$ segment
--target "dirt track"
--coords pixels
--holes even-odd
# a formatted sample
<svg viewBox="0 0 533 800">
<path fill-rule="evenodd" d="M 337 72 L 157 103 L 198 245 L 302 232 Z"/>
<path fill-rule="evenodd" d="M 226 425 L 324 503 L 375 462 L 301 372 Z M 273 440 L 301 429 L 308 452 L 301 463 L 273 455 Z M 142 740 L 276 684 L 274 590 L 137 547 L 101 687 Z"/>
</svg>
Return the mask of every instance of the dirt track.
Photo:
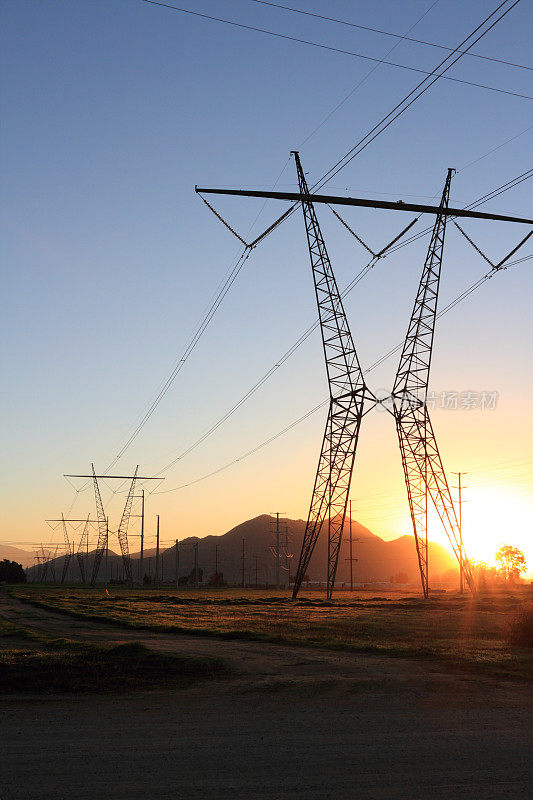
<svg viewBox="0 0 533 800">
<path fill-rule="evenodd" d="M 14 622 L 60 636 L 108 642 L 141 641 L 156 650 L 221 656 L 233 669 L 232 677 L 181 690 L 98 697 L 11 697 L 2 699 L 2 756 L 5 761 L 0 799 L 23 798 L 81 798 L 142 800 L 149 798 L 304 798 L 355 797 L 364 799 L 523 798 L 533 790 L 526 749 L 530 738 L 531 700 L 527 686 L 446 672 L 435 662 L 346 654 L 261 643 L 158 634 L 81 621 L 2 598 L 0 613 Z"/>
</svg>

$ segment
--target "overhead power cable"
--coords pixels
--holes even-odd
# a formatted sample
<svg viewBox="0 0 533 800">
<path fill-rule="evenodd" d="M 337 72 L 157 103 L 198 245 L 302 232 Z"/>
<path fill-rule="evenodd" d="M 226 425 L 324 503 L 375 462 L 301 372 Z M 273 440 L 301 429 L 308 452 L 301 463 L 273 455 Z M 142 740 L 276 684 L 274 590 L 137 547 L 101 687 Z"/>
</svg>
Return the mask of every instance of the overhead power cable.
<svg viewBox="0 0 533 800">
<path fill-rule="evenodd" d="M 308 327 L 296 341 L 276 362 L 217 422 L 169 463 L 165 466 L 157 470 L 158 474 L 162 474 L 188 455 L 208 438 L 244 404 L 299 348 L 320 325 L 317 319 L 312 325 Z M 386 257 L 388 251 L 399 239 L 405 233 L 411 228 L 415 222 L 411 222 L 407 227 L 377 254 L 372 253 L 372 258 L 352 280 L 341 294 L 344 299 L 375 265 L 379 259 Z M 349 229 L 358 241 L 362 241 L 354 232 Z M 368 246 L 362 245 L 368 250 Z"/>
<path fill-rule="evenodd" d="M 231 271 L 207 312 L 204 316 L 176 364 L 142 418 L 105 471 L 109 471 L 113 467 L 126 451 L 152 415 L 197 345 L 209 324 L 244 265 L 250 254 L 251 248 L 246 246 Z"/>
<path fill-rule="evenodd" d="M 294 8 L 265 0 L 251 0 L 262 5 L 269 6 L 293 13 L 307 16 L 353 28 L 370 32 L 385 36 L 394 38 L 401 41 L 406 41 L 451 52 L 452 48 L 436 43 L 386 31 L 381 29 L 365 26 L 344 20 L 323 15 L 316 13 Z M 481 54 L 465 52 L 469 57 L 498 63 L 521 69 L 533 71 L 533 67 L 515 63 L 508 60 L 488 56 Z"/>
<path fill-rule="evenodd" d="M 327 405 L 329 397 L 318 404 L 284 428 L 245 453 L 216 469 L 198 478 L 170 489 L 155 491 L 154 494 L 164 494 L 178 491 L 196 484 L 226 470 L 249 457 L 281 437 L 306 420 L 316 412 Z M 437 320 L 465 299 L 496 273 L 491 269 L 491 273 L 487 273 L 466 289 L 452 301 L 437 315 Z M 403 347 L 403 341 L 362 372 L 366 375 Z M 508 266 L 533 258 L 533 254 L 515 262 L 510 262 Z"/>
<path fill-rule="evenodd" d="M 162 7 L 182 13 L 251 31 L 333 52 L 381 64 L 392 67 L 406 70 L 429 76 L 434 74 L 423 69 L 374 57 L 348 50 L 300 38 L 258 27 L 206 14 L 154 0 L 143 0 L 143 2 L 156 6 Z M 526 95 L 518 92 L 449 76 L 445 76 L 446 80 L 513 96 L 533 101 L 533 96 Z M 468 50 L 460 51 L 460 56 L 466 54 Z M 516 5 L 521 0 L 515 0 Z M 457 52 L 457 49 L 452 51 Z"/>
<path fill-rule="evenodd" d="M 363 136 L 317 181 L 311 186 L 311 190 L 315 191 L 322 188 L 335 176 L 341 171 L 372 142 L 401 116 L 430 88 L 456 63 L 482 38 L 500 22 L 521 0 L 516 0 L 505 8 L 509 0 L 504 0 L 497 8 L 482 21 L 475 29 L 412 90 L 406 95 L 377 123 Z M 294 212 L 299 203 L 294 203 L 251 243 L 252 247 L 271 233 Z M 492 18 L 501 11 L 501 13 L 496 19 Z M 154 0 L 143 0 L 148 3 Z"/>
<path fill-rule="evenodd" d="M 516 0 L 473 41 L 469 43 L 465 50 L 461 51 L 451 63 L 445 66 L 446 62 L 495 16 L 510 0 L 505 0 L 445 59 L 376 126 L 342 159 L 334 165 L 332 174 L 326 173 L 319 185 L 323 185 L 327 182 L 358 154 L 355 149 L 360 146 L 359 152 L 371 142 L 424 93 L 432 85 L 478 41 L 502 19 L 521 0 Z M 292 206 L 249 245 L 245 249 L 237 261 L 227 280 L 201 323 L 179 361 L 136 427 L 106 470 L 106 473 L 120 459 L 140 432 L 159 404 L 198 342 L 202 335 L 254 247 L 268 235 L 286 218 L 291 214 L 296 206 Z M 143 0 L 146 2 L 197 16 L 205 17 L 206 15 L 151 0 Z M 424 83 L 442 67 L 442 71 L 424 88 Z M 405 107 L 401 108 L 412 95 L 415 95 Z M 239 24 L 217 19 L 217 21 L 226 22 L 244 27 Z M 71 505 L 71 509 L 76 501 L 77 494 Z M 397 111 L 396 115 L 389 119 Z"/>
<path fill-rule="evenodd" d="M 161 474 L 167 471 L 193 451 L 218 429 L 225 422 L 268 381 L 271 376 L 287 361 L 318 327 L 320 323 L 316 320 L 257 382 L 214 424 L 189 446 L 162 468 L 157 469 L 157 473 Z M 375 265 L 379 258 L 385 257 L 414 242 L 431 231 L 430 227 L 402 242 L 397 241 L 414 225 L 419 217 L 413 220 L 387 245 L 376 255 L 372 251 L 335 211 L 331 208 L 335 215 L 347 229 L 365 249 L 372 253 L 372 258 L 346 287 L 341 296 L 345 298 L 369 272 Z M 504 185 L 493 190 L 488 194 L 501 193 L 514 187 L 522 175 L 507 181 Z M 395 353 L 402 346 L 400 344 L 379 359 L 370 369 L 374 368 Z M 482 201 L 478 199 L 468 205 L 475 208 Z M 474 288 L 470 287 L 467 291 L 471 292 L 479 286 L 477 281 Z M 515 248 L 504 260 L 508 259 L 516 250 Z M 495 267 L 490 260 L 486 259 L 493 269 Z M 522 258 L 512 263 L 521 263 Z M 488 277 L 479 280 L 484 283 Z M 523 239 L 519 246 L 525 244 Z"/>
<path fill-rule="evenodd" d="M 313 129 L 299 145 L 297 148 L 299 150 L 317 133 L 348 100 L 354 96 L 354 95 L 379 68 L 381 61 L 373 65 L 357 82 L 343 98 L 339 101 Z M 418 25 L 432 10 L 441 0 L 434 0 L 407 30 L 404 35 L 410 34 Z M 397 40 L 393 46 L 382 56 L 382 60 L 388 59 L 391 54 L 400 46 L 402 40 Z"/>
</svg>

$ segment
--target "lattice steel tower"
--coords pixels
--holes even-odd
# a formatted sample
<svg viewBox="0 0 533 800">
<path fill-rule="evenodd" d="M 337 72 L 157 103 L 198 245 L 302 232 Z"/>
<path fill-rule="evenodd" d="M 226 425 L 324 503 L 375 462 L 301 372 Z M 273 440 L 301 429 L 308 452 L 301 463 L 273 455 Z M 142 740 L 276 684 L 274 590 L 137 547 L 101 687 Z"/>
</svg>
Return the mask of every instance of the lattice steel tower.
<svg viewBox="0 0 533 800">
<path fill-rule="evenodd" d="M 313 204 L 309 197 L 309 190 L 298 153 L 294 152 L 298 176 L 302 207 L 313 276 L 330 394 L 329 409 L 300 558 L 294 584 L 293 597 L 297 596 L 319 534 L 326 525 L 328 538 L 327 575 L 327 597 L 331 597 L 335 580 L 349 491 L 365 400 L 367 396 L 373 397 L 366 385 L 326 247 Z"/>
</svg>

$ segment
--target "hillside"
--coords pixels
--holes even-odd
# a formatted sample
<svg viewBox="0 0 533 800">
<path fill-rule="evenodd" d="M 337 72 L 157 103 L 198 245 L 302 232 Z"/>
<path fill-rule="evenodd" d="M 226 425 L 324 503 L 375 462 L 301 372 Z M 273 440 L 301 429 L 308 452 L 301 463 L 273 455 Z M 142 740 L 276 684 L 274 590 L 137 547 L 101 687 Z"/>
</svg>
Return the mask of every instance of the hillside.
<svg viewBox="0 0 533 800">
<path fill-rule="evenodd" d="M 27 551 L 10 545 L 0 544 L 0 560 L 6 559 L 20 563 L 25 568 L 29 567 L 35 564 L 35 551 Z"/>
<path fill-rule="evenodd" d="M 257 579 L 259 584 L 274 584 L 276 572 L 274 552 L 275 544 L 275 519 L 267 514 L 243 522 L 223 535 L 211 535 L 201 538 L 189 537 L 179 542 L 179 576 L 189 575 L 194 568 L 194 549 L 198 542 L 199 565 L 204 584 L 215 574 L 215 561 L 226 582 L 235 584 L 242 582 L 243 540 L 245 583 L 255 585 L 257 565 Z M 404 582 L 418 584 L 418 565 L 413 536 L 403 536 L 391 541 L 385 541 L 353 519 L 352 524 L 353 537 L 359 540 L 353 544 L 353 556 L 359 560 L 354 565 L 354 582 L 359 583 L 388 581 L 391 576 L 403 573 L 408 577 Z M 293 577 L 296 569 L 305 527 L 304 520 L 281 519 L 281 542 L 280 577 L 282 585 L 287 584 L 288 566 Z M 310 580 L 324 582 L 326 573 L 327 539 L 323 534 L 318 541 L 310 563 L 308 574 Z M 453 558 L 445 548 L 430 542 L 430 575 L 439 575 L 456 566 Z M 350 573 L 348 557 L 349 552 L 347 523 L 337 573 L 337 586 L 348 582 Z M 161 551 L 161 567 L 163 580 L 175 580 L 175 546 Z M 122 577 L 122 564 L 120 556 L 110 550 L 108 561 L 109 577 Z M 144 572 L 155 576 L 155 550 L 151 548 L 144 553 Z M 70 564 L 67 580 L 79 581 L 80 577 L 78 562 L 74 558 Z M 132 553 L 134 578 L 139 579 L 139 553 Z M 54 574 L 60 578 L 63 561 L 62 557 L 54 559 Z M 89 556 L 89 573 L 95 556 L 93 551 Z M 99 574 L 101 580 L 104 575 L 104 560 Z M 288 529 L 288 547 L 284 546 L 287 536 L 284 529 Z M 29 575 L 30 581 L 35 573 L 33 568 Z"/>
</svg>

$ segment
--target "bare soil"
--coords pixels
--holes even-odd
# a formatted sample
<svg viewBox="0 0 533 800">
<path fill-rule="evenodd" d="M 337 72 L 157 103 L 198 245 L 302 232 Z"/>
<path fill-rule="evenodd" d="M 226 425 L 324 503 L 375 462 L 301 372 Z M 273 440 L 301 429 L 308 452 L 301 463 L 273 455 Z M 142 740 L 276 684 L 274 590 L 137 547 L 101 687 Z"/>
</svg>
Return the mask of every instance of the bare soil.
<svg viewBox="0 0 533 800">
<path fill-rule="evenodd" d="M 55 636 L 101 643 L 139 641 L 156 651 L 221 657 L 231 669 L 230 676 L 180 689 L 107 695 L 7 696 L 1 700 L 2 762 L 0 800 L 78 798 L 145 800 L 149 798 L 305 798 L 311 800 L 340 796 L 376 800 L 440 800 L 444 798 L 522 798 L 531 794 L 531 692 L 526 684 L 452 672 L 436 661 L 353 654 L 257 642 L 152 633 L 74 619 L 2 596 L 0 614 L 21 627 Z"/>
</svg>

